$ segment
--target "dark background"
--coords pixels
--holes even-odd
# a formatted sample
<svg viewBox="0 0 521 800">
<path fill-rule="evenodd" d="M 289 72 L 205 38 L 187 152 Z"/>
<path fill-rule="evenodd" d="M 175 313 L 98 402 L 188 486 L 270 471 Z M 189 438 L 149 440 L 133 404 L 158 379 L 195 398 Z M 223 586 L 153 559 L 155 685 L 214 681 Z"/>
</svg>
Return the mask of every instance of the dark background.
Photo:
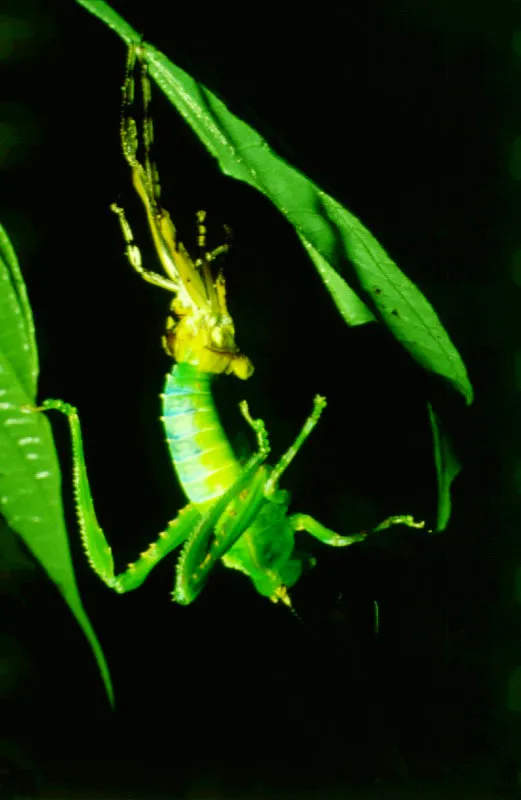
<svg viewBox="0 0 521 800">
<path fill-rule="evenodd" d="M 64 422 L 52 419 L 62 463 L 73 555 L 82 597 L 112 669 L 118 713 L 110 713 L 93 657 L 77 624 L 42 570 L 10 544 L 1 571 L 0 787 L 52 797 L 234 797 L 421 796 L 517 797 L 520 691 L 513 678 L 521 658 L 514 584 L 519 556 L 516 476 L 519 430 L 514 364 L 519 363 L 518 261 L 519 97 L 521 47 L 515 25 L 519 4 L 396 0 L 287 9 L 274 4 L 202 7 L 153 1 L 112 4 L 149 41 L 215 92 L 287 159 L 356 214 L 433 304 L 466 363 L 476 391 L 475 405 L 466 410 L 463 400 L 411 362 L 381 325 L 347 329 L 292 230 L 270 203 L 250 188 L 226 178 L 158 89 L 154 91 L 155 153 L 167 206 L 187 246 L 195 241 L 194 211 L 208 210 L 211 243 L 221 243 L 223 223 L 234 228 L 234 246 L 225 266 L 239 346 L 257 366 L 249 383 L 223 378 L 215 387 L 225 426 L 239 454 L 252 446 L 236 404 L 247 396 L 253 413 L 267 421 L 275 459 L 293 439 L 317 391 L 328 396 L 327 412 L 282 482 L 293 494 L 292 510 L 305 511 L 344 535 L 373 525 L 391 514 L 410 513 L 433 522 L 437 500 L 426 399 L 444 415 L 465 468 L 454 486 L 452 519 L 446 532 L 434 537 L 397 529 L 359 546 L 336 552 L 306 540 L 320 563 L 291 593 L 301 621 L 257 595 L 243 575 L 219 568 L 194 606 L 178 608 L 169 601 L 175 558 L 162 563 L 139 591 L 120 597 L 107 590 L 85 564 L 70 504 L 70 451 Z M 126 207 L 148 267 L 156 264 L 142 212 L 119 149 L 119 103 L 126 48 L 114 34 L 75 3 L 3 2 L 0 20 L 2 99 L 0 106 L 0 216 L 16 247 L 33 305 L 41 360 L 40 396 L 63 398 L 79 407 L 96 510 L 122 569 L 184 505 L 163 445 L 158 397 L 169 364 L 159 345 L 169 297 L 138 279 L 125 261 L 120 231 L 108 205 L 116 199 Z M 380 611 L 380 634 L 374 636 L 374 600 Z"/>
</svg>

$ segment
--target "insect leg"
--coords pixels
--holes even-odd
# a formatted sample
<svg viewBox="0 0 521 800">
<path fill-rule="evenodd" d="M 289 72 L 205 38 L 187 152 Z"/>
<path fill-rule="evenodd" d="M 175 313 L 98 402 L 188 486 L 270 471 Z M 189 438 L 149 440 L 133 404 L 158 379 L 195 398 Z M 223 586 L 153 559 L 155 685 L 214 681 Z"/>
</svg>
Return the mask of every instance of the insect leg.
<svg viewBox="0 0 521 800">
<path fill-rule="evenodd" d="M 206 583 L 210 571 L 216 563 L 247 529 L 264 501 L 263 489 L 266 478 L 264 471 L 259 471 L 255 474 L 260 458 L 255 467 L 253 463 L 249 469 L 245 469 L 236 482 L 210 508 L 187 540 L 177 564 L 175 588 L 172 594 L 174 600 L 180 604 L 187 605 L 196 599 Z M 232 500 L 247 487 L 249 502 L 242 505 L 241 512 L 232 520 L 232 524 L 224 528 L 222 521 Z M 210 542 L 210 538 L 215 531 L 214 539 Z"/>
<path fill-rule="evenodd" d="M 197 213 L 197 224 L 198 234 L 197 238 L 199 250 L 199 258 L 194 262 L 197 268 L 202 270 L 209 301 L 213 308 L 220 308 L 221 313 L 229 316 L 226 305 L 220 306 L 220 298 L 217 283 L 225 284 L 221 273 L 216 282 L 213 278 L 210 267 L 211 263 L 220 256 L 230 251 L 229 244 L 224 244 L 217 247 L 211 251 L 207 250 L 206 243 L 206 211 L 200 209 Z"/>
<path fill-rule="evenodd" d="M 319 395 L 315 395 L 312 412 L 307 418 L 300 432 L 292 445 L 282 456 L 279 461 L 274 467 L 265 488 L 265 495 L 268 497 L 276 491 L 278 482 L 282 474 L 289 465 L 308 437 L 316 425 L 326 404 L 326 398 Z"/>
<path fill-rule="evenodd" d="M 153 124 L 150 109 L 152 94 L 150 80 L 148 72 L 148 65 L 144 59 L 139 57 L 140 67 L 141 87 L 143 102 L 143 118 L 142 129 L 144 156 L 145 171 L 156 202 L 159 206 L 159 201 L 161 190 L 157 168 L 152 159 L 151 154 L 154 137 Z M 137 55 L 141 57 L 141 51 L 137 50 Z"/>
<path fill-rule="evenodd" d="M 387 529 L 395 525 L 401 524 L 408 527 L 421 529 L 425 527 L 425 521 L 416 522 L 412 515 L 398 515 L 396 516 L 392 516 L 388 518 L 375 527 L 372 532 L 374 532 Z"/>
<path fill-rule="evenodd" d="M 131 113 L 131 108 L 134 102 L 135 90 L 134 73 L 138 48 L 132 44 L 128 50 L 125 77 L 122 89 L 122 101 L 120 129 L 122 152 L 132 171 L 134 185 L 145 206 L 158 252 L 166 258 L 170 267 L 172 266 L 165 252 L 166 247 L 153 222 L 169 215 L 160 209 L 158 204 L 160 189 L 157 171 L 150 158 L 150 153 L 153 137 L 152 123 L 149 113 L 149 106 L 151 93 L 146 64 L 141 62 L 144 113 L 143 128 L 143 142 L 145 157 L 145 168 L 139 161 L 137 155 L 139 141 L 136 122 Z M 140 250 L 135 242 L 130 225 L 121 206 L 113 203 L 110 208 L 118 216 L 122 232 L 126 245 L 126 255 L 132 267 L 142 278 L 155 285 L 175 293 L 179 291 L 180 286 L 176 268 L 167 269 L 169 279 L 143 268 Z"/>
<path fill-rule="evenodd" d="M 183 245 L 178 241 L 175 227 L 167 210 L 160 206 L 160 185 L 157 169 L 151 158 L 153 131 L 149 108 L 151 97 L 151 90 L 147 65 L 140 47 L 135 45 L 129 45 L 122 96 L 120 132 L 123 155 L 131 169 L 133 184 L 144 206 L 151 233 L 158 256 L 165 271 L 172 283 L 170 286 L 151 279 L 153 273 L 137 270 L 145 279 L 178 293 L 182 285 L 188 296 L 187 301 L 203 308 L 206 301 L 206 293 L 204 285 Z M 138 151 L 140 141 L 136 121 L 132 114 L 132 107 L 134 103 L 136 61 L 139 61 L 143 107 L 143 121 L 141 131 L 144 164 L 139 160 Z M 125 238 L 128 245 L 128 238 L 122 221 L 123 217 L 116 207 L 113 208 L 120 217 Z M 136 267 L 131 259 L 132 266 Z"/>
<path fill-rule="evenodd" d="M 135 166 L 137 159 L 138 139 L 136 122 L 131 113 L 131 108 L 134 102 L 135 94 L 135 87 L 134 74 L 137 51 L 137 47 L 131 44 L 128 49 L 124 80 L 122 88 L 122 99 L 120 125 L 120 132 L 123 154 L 125 158 L 131 167 Z"/>
<path fill-rule="evenodd" d="M 45 410 L 57 410 L 67 416 L 71 433 L 73 465 L 73 483 L 75 502 L 81 537 L 90 565 L 103 582 L 111 588 L 120 593 L 134 589 L 141 585 L 153 567 L 166 555 L 183 542 L 201 519 L 201 514 L 195 506 L 189 505 L 169 524 L 168 529 L 160 534 L 158 540 L 145 551 L 134 564 L 130 564 L 127 571 L 118 576 L 114 575 L 114 563 L 111 549 L 97 520 L 86 469 L 80 423 L 77 411 L 74 407 L 60 400 L 45 400 L 41 407 Z"/>
<path fill-rule="evenodd" d="M 127 53 L 124 82 L 122 88 L 122 100 L 120 126 L 120 133 L 123 154 L 132 171 L 136 170 L 141 173 L 140 178 L 144 186 L 151 212 L 155 215 L 159 210 L 160 185 L 157 170 L 150 156 L 153 140 L 153 125 L 150 115 L 151 89 L 147 65 L 139 45 L 130 44 Z M 138 158 L 139 136 L 136 122 L 132 112 L 135 99 L 135 82 L 136 60 L 139 60 L 142 99 L 143 103 L 142 139 L 145 165 L 143 168 Z"/>
<path fill-rule="evenodd" d="M 173 599 L 184 606 L 191 603 L 201 591 L 213 566 L 247 529 L 264 501 L 265 470 L 259 468 L 269 454 L 269 443 L 266 429 L 262 420 L 252 418 L 245 400 L 240 405 L 241 412 L 256 434 L 258 450 L 247 462 L 237 480 L 208 510 L 187 540 L 177 564 L 175 587 L 173 593 Z M 247 491 L 247 501 L 242 503 L 237 514 L 234 509 L 232 518 L 229 513 L 230 502 L 243 491 Z M 210 544 L 210 538 L 215 531 L 215 536 Z"/>
<path fill-rule="evenodd" d="M 129 564 L 126 571 L 116 576 L 112 588 L 119 593 L 123 593 L 139 587 L 156 564 L 176 548 L 183 543 L 200 522 L 201 514 L 196 506 L 189 504 L 179 512 L 176 518 L 168 523 L 168 528 L 159 534 L 158 539 L 149 545 L 146 551 L 142 552 L 139 557 L 134 563 Z"/>
<path fill-rule="evenodd" d="M 365 539 L 370 533 L 363 532 L 345 536 L 338 534 L 324 526 L 309 515 L 301 514 L 297 513 L 290 516 L 288 520 L 291 526 L 294 531 L 305 531 L 317 539 L 325 544 L 338 547 L 347 546 Z M 416 522 L 412 516 L 408 515 L 391 516 L 374 528 L 371 532 L 387 529 L 394 525 L 401 524 L 415 528 L 424 528 L 425 522 Z"/>
<path fill-rule="evenodd" d="M 363 533 L 359 533 L 348 536 L 343 536 L 338 534 L 324 526 L 309 515 L 297 513 L 289 516 L 288 521 L 291 527 L 295 531 L 305 531 L 323 543 L 332 546 L 347 546 L 363 540 L 367 534 Z"/>
<path fill-rule="evenodd" d="M 142 265 L 142 259 L 140 250 L 135 241 L 131 227 L 122 208 L 115 203 L 110 205 L 110 209 L 118 216 L 122 233 L 126 246 L 125 250 L 128 261 L 132 267 L 143 279 L 152 284 L 159 287 L 175 293 L 179 290 L 179 283 L 164 277 L 152 271 L 145 269 Z"/>
</svg>

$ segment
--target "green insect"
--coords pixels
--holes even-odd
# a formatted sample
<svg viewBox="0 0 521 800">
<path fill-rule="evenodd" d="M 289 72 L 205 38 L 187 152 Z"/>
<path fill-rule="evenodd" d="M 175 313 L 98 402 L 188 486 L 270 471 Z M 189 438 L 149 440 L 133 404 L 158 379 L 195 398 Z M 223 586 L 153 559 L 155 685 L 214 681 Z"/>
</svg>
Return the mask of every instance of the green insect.
<svg viewBox="0 0 521 800">
<path fill-rule="evenodd" d="M 123 152 L 131 170 L 134 187 L 142 201 L 164 275 L 143 269 L 141 255 L 122 207 L 112 206 L 119 219 L 130 264 L 145 280 L 174 294 L 163 345 L 175 363 L 164 384 L 162 420 L 175 472 L 189 503 L 150 546 L 122 573 L 116 576 L 111 549 L 97 521 L 85 464 L 79 418 L 75 408 L 59 400 L 46 400 L 41 408 L 60 411 L 68 417 L 73 445 L 73 479 L 81 536 L 91 567 L 109 587 L 120 593 L 137 588 L 161 559 L 182 545 L 177 568 L 173 600 L 188 605 L 199 595 L 217 561 L 248 576 L 259 594 L 291 606 L 288 589 L 295 584 L 310 558 L 296 553 L 295 533 L 304 530 L 324 544 L 341 548 L 365 539 L 365 532 L 342 537 L 304 513 L 288 514 L 289 493 L 279 488 L 279 480 L 319 420 L 327 401 L 317 394 L 312 411 L 293 443 L 272 468 L 265 463 L 270 449 L 264 421 L 252 418 L 245 400 L 239 405 L 243 416 L 255 433 L 258 448 L 245 465 L 240 465 L 224 433 L 212 396 L 212 383 L 218 374 L 233 374 L 245 380 L 253 373 L 253 365 L 236 345 L 234 324 L 226 304 L 225 281 L 221 270 L 214 278 L 212 264 L 228 249 L 226 244 L 211 251 L 206 248 L 205 214 L 199 211 L 199 256 L 194 261 L 176 236 L 176 230 L 168 213 L 161 205 L 158 175 L 151 158 L 152 128 L 149 114 L 150 88 L 146 62 L 139 46 L 129 48 L 123 94 L 121 133 Z M 136 69 L 140 71 L 143 102 L 142 136 L 143 164 L 138 158 L 139 139 L 132 111 Z M 374 530 L 381 530 L 395 524 L 424 527 L 407 515 L 389 518 Z"/>
</svg>

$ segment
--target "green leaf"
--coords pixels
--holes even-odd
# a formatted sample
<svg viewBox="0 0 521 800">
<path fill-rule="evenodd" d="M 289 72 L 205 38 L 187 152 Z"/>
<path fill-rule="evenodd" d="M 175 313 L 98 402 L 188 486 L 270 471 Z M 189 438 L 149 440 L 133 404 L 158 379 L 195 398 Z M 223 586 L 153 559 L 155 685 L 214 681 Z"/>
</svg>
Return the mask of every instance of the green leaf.
<svg viewBox="0 0 521 800">
<path fill-rule="evenodd" d="M 102 651 L 82 604 L 75 580 L 68 542 L 61 499 L 60 471 L 50 425 L 44 414 L 35 411 L 38 368 L 37 353 L 32 315 L 23 280 L 15 254 L 4 229 L 0 225 L 0 314 L 3 322 L 0 337 L 0 510 L 10 527 L 17 532 L 57 586 L 83 630 L 94 652 L 110 701 L 113 705 L 113 692 L 108 668 Z"/>
<path fill-rule="evenodd" d="M 8 525 L 5 519 L 0 515 L 0 576 L 4 576 L 7 574 L 28 573 L 33 573 L 36 568 L 35 560 L 28 554 L 20 538 Z M 1 585 L 1 577 L 0 578 L 0 587 Z"/>
<path fill-rule="evenodd" d="M 440 418 L 428 402 L 428 410 L 433 436 L 434 457 L 437 477 L 438 495 L 436 532 L 444 531 L 449 521 L 451 510 L 451 498 L 450 491 L 452 483 L 462 469 L 454 451 L 451 439 L 444 427 Z"/>
<path fill-rule="evenodd" d="M 38 371 L 38 358 L 32 314 L 25 286 L 14 250 L 4 228 L 0 225 L 0 257 L 3 261 L 5 270 L 5 279 L 2 283 L 2 290 L 0 296 L 0 318 L 3 322 L 0 332 L 0 352 L 10 353 L 10 361 L 15 372 L 18 376 L 27 395 L 32 397 L 36 396 L 36 386 Z M 6 324 L 9 319 L 10 324 Z"/>
<path fill-rule="evenodd" d="M 463 361 L 432 307 L 416 286 L 401 271 L 377 241 L 358 219 L 309 179 L 274 153 L 266 142 L 255 130 L 231 113 L 217 97 L 149 44 L 105 3 L 97 0 L 78 0 L 80 4 L 107 24 L 128 43 L 140 43 L 152 77 L 216 159 L 225 174 L 247 183 L 268 197 L 293 226 L 313 261 L 343 318 L 350 325 L 362 324 L 380 318 L 406 350 L 426 369 L 440 375 L 464 395 L 468 404 L 472 402 L 473 392 Z M 360 298 L 352 285 L 364 294 Z"/>
<path fill-rule="evenodd" d="M 102 0 L 77 0 L 78 4 L 85 7 L 90 12 L 101 20 L 128 44 L 138 44 L 142 38 L 138 32 L 133 28 L 116 12 L 107 3 Z"/>
</svg>

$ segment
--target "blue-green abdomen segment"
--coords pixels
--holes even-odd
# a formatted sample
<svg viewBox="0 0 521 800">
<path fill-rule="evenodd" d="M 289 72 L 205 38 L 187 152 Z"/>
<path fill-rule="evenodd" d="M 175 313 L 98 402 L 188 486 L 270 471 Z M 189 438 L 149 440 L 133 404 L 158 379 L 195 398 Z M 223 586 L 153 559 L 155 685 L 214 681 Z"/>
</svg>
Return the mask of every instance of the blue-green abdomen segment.
<svg viewBox="0 0 521 800">
<path fill-rule="evenodd" d="M 186 363 L 175 364 L 172 371 L 167 377 L 164 392 L 162 396 L 164 428 L 173 463 L 183 490 L 192 503 L 203 504 L 218 497 L 234 483 L 242 471 L 227 440 L 211 392 L 211 383 L 213 375 L 199 371 L 196 367 Z"/>
</svg>

